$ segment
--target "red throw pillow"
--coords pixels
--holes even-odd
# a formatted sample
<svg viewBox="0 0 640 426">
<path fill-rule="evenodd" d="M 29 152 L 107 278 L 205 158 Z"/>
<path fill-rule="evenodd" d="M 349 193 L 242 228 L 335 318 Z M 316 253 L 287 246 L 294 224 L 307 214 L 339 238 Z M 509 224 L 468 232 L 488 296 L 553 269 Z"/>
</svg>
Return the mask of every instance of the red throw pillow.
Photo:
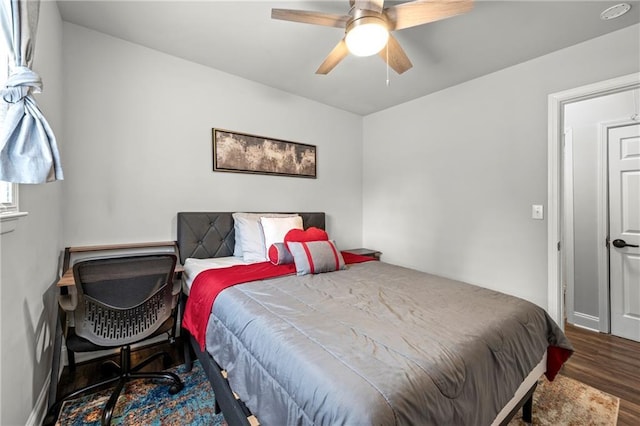
<svg viewBox="0 0 640 426">
<path fill-rule="evenodd" d="M 292 255 L 287 248 L 284 242 L 281 243 L 275 243 L 271 245 L 268 251 L 268 257 L 271 263 L 275 265 L 290 264 L 295 262 Z"/>
<path fill-rule="evenodd" d="M 323 241 L 328 241 L 328 235 L 326 231 L 316 227 L 310 227 L 305 230 L 296 229 L 292 229 L 288 231 L 284 238 L 284 241 L 290 251 L 288 244 L 290 242 L 300 242 Z"/>
</svg>

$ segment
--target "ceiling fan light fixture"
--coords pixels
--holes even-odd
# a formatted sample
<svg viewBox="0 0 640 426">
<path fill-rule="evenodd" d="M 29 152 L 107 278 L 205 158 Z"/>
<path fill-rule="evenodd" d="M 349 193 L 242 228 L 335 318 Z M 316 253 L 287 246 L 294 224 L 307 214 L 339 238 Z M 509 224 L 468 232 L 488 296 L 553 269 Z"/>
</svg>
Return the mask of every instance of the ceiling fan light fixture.
<svg viewBox="0 0 640 426">
<path fill-rule="evenodd" d="M 349 52 L 357 56 L 370 56 L 378 53 L 387 43 L 389 36 L 389 32 L 384 21 L 380 18 L 376 16 L 365 16 L 355 20 L 348 25 L 345 40 Z"/>
</svg>

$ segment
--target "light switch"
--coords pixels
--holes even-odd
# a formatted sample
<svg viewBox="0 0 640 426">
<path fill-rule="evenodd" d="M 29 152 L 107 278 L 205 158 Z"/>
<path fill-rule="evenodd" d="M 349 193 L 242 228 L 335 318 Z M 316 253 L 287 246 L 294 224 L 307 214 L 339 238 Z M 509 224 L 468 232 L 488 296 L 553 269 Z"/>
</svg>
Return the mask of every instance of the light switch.
<svg viewBox="0 0 640 426">
<path fill-rule="evenodd" d="M 544 212 L 543 205 L 532 205 L 532 211 L 531 215 L 532 219 L 536 219 L 540 220 L 544 219 Z"/>
</svg>

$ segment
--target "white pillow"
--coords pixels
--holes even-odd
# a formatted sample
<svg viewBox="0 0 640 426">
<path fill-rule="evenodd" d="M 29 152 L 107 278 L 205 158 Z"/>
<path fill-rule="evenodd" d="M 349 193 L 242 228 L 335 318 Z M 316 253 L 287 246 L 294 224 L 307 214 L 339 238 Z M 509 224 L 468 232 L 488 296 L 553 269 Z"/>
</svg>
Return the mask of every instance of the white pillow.
<svg viewBox="0 0 640 426">
<path fill-rule="evenodd" d="M 303 229 L 303 224 L 302 217 L 298 216 L 294 217 L 277 218 L 263 217 L 260 218 L 260 223 L 262 227 L 264 235 L 265 254 L 268 255 L 268 251 L 272 244 L 284 242 L 284 237 L 289 230 L 294 229 Z"/>
<path fill-rule="evenodd" d="M 267 260 L 266 251 L 264 245 L 264 236 L 260 222 L 260 217 L 287 217 L 300 216 L 295 214 L 259 213 L 247 213 L 237 212 L 232 214 L 234 221 L 235 239 L 234 256 L 242 257 L 245 262 L 261 262 Z"/>
</svg>

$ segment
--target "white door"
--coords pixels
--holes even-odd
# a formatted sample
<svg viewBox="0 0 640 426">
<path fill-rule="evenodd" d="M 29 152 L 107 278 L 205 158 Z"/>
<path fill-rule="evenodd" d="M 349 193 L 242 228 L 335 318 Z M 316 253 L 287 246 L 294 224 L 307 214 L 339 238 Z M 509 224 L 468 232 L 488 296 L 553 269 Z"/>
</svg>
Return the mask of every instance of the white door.
<svg viewBox="0 0 640 426">
<path fill-rule="evenodd" d="M 640 169 L 640 122 L 627 125 L 610 128 L 608 134 L 609 192 L 609 236 L 611 323 L 611 334 L 640 342 Z"/>
</svg>

